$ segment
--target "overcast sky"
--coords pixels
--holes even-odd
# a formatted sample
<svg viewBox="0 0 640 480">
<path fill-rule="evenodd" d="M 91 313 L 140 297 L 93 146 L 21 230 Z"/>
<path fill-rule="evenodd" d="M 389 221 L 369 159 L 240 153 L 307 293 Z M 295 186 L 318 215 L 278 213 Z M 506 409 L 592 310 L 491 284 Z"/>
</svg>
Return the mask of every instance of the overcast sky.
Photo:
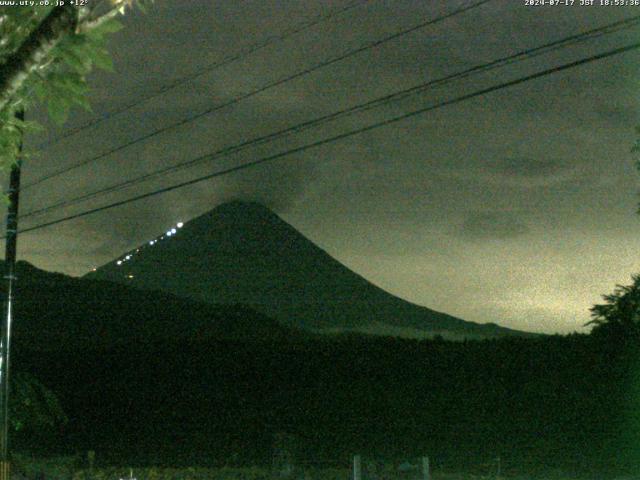
<svg viewBox="0 0 640 480">
<path fill-rule="evenodd" d="M 638 118 L 640 51 L 636 50 L 438 109 L 411 119 L 174 192 L 20 236 L 19 256 L 42 268 L 79 276 L 167 229 L 169 225 L 195 217 L 229 199 L 259 200 L 344 264 L 386 290 L 407 300 L 475 322 L 493 322 L 516 329 L 547 332 L 583 331 L 592 305 L 640 270 L 640 217 L 636 213 L 640 183 L 630 151 Z M 640 13 L 640 7 L 568 6 L 526 6 L 524 0 L 495 0 L 466 13 L 408 34 L 144 141 L 23 192 L 22 213 L 262 135 L 458 71 Z M 371 0 L 186 83 L 49 147 L 27 161 L 22 180 L 25 185 L 63 166 L 70 165 L 345 52 L 474 2 L 446 0 L 431 1 Z M 345 0 L 244 0 L 171 2 L 159 0 L 145 15 L 135 11 L 124 18 L 125 29 L 111 37 L 116 72 L 91 77 L 93 114 L 78 112 L 64 128 L 51 127 L 48 135 L 26 139 L 30 146 L 52 140 L 70 129 L 151 94 L 177 79 L 348 5 Z M 22 219 L 23 228 L 284 150 L 568 62 L 638 41 L 640 31 L 637 27 L 459 81 L 250 150 L 42 216 Z"/>
</svg>

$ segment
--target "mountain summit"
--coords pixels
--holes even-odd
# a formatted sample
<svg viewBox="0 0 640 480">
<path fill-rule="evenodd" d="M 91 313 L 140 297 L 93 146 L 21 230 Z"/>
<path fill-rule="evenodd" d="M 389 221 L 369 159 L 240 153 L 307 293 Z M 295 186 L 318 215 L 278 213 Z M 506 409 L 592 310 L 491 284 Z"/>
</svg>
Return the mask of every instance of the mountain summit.
<svg viewBox="0 0 640 480">
<path fill-rule="evenodd" d="M 446 338 L 473 338 L 525 334 L 490 324 L 483 325 L 466 321 L 407 302 L 382 290 L 347 268 L 310 241 L 266 207 L 256 203 L 234 201 L 226 203 L 187 223 L 178 225 L 173 229 L 90 273 L 86 277 L 124 283 L 144 289 L 165 291 L 176 295 L 210 303 L 243 304 L 271 317 L 285 325 L 334 332 L 350 330 L 406 336 L 441 335 Z"/>
</svg>

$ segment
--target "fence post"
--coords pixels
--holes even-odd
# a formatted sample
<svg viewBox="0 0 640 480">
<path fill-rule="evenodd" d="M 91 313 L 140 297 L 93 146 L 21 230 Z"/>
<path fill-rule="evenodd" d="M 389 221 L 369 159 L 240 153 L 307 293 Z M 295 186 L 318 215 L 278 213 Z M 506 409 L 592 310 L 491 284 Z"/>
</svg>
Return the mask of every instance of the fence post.
<svg viewBox="0 0 640 480">
<path fill-rule="evenodd" d="M 359 455 L 354 455 L 353 460 L 353 480 L 362 480 L 362 473 L 361 456 Z"/>
<path fill-rule="evenodd" d="M 422 459 L 422 474 L 423 480 L 430 480 L 430 472 L 429 457 L 427 456 L 423 456 Z"/>
</svg>

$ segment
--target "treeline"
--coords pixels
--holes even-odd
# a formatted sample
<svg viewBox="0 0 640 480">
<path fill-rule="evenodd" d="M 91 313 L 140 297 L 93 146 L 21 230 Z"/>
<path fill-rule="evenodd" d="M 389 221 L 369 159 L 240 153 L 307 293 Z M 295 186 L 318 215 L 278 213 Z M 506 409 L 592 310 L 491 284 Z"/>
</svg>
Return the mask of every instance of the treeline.
<svg viewBox="0 0 640 480">
<path fill-rule="evenodd" d="M 352 336 L 265 342 L 203 342 L 122 345 L 116 350 L 32 353 L 16 349 L 14 364 L 33 374 L 58 394 L 70 422 L 59 433 L 59 441 L 36 445 L 23 438 L 19 448 L 44 449 L 54 444 L 66 453 L 96 450 L 99 463 L 167 466 L 270 465 L 276 436 L 282 433 L 296 439 L 294 456 L 299 461 L 344 464 L 353 453 L 394 460 L 428 453 L 435 468 L 469 469 L 500 456 L 505 472 L 536 474 L 549 471 L 622 473 L 640 467 L 640 360 L 638 344 L 604 332 L 596 336 L 576 335 L 454 343 L 439 339 L 428 341 Z"/>
</svg>

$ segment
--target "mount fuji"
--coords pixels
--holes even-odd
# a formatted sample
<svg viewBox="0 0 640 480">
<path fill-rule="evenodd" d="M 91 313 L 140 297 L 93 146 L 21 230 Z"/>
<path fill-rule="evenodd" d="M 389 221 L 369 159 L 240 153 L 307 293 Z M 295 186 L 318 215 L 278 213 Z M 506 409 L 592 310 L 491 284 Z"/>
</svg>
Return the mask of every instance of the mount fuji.
<svg viewBox="0 0 640 480">
<path fill-rule="evenodd" d="M 211 304 L 242 304 L 270 317 L 284 325 L 323 333 L 353 332 L 424 338 L 439 335 L 447 339 L 492 338 L 510 335 L 527 336 L 531 334 L 502 327 L 492 323 L 482 324 L 467 321 L 408 302 L 381 289 L 340 263 L 267 208 L 257 203 L 235 201 L 220 205 L 207 213 L 175 228 L 87 274 L 85 278 L 104 280 L 131 285 L 139 289 L 164 291 L 178 296 Z"/>
</svg>

